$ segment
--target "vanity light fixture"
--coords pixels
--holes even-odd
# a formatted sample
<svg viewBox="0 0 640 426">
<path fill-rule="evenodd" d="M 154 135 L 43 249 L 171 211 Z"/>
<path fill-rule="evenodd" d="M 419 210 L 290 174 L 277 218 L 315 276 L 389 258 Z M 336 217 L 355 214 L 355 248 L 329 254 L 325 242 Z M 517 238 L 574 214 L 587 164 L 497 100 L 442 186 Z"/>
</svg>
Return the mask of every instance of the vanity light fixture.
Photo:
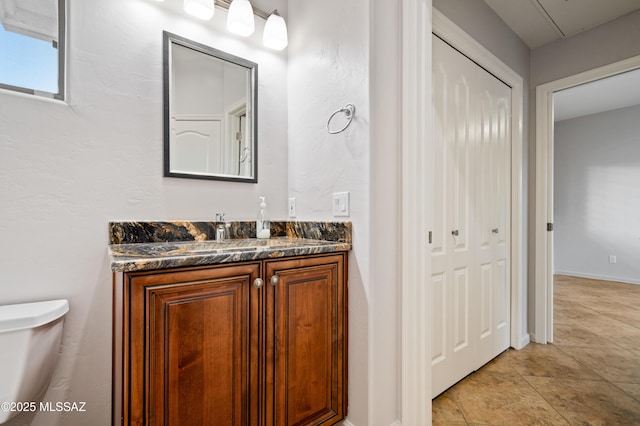
<svg viewBox="0 0 640 426">
<path fill-rule="evenodd" d="M 183 7 L 186 12 L 191 15 L 203 20 L 209 20 L 213 17 L 215 10 L 215 5 L 228 10 L 227 27 L 229 31 L 241 36 L 247 37 L 254 33 L 255 29 L 254 14 L 266 20 L 263 36 L 263 42 L 264 46 L 275 50 L 282 50 L 288 46 L 288 39 L 287 28 L 285 20 L 274 10 L 270 15 L 259 9 L 253 8 L 249 0 L 184 0 Z"/>
<path fill-rule="evenodd" d="M 268 18 L 265 25 L 263 36 L 263 43 L 265 46 L 275 50 L 283 50 L 288 44 L 287 26 L 284 19 L 278 14 L 277 10 L 275 10 Z"/>
<path fill-rule="evenodd" d="M 184 0 L 183 9 L 184 7 L 185 12 L 200 19 L 205 20 L 210 20 L 213 16 L 215 12 L 215 5 L 214 0 Z"/>
<path fill-rule="evenodd" d="M 228 13 L 227 26 L 229 31 L 244 37 L 248 37 L 255 31 L 254 14 L 252 6 L 249 0 L 233 0 L 229 7 Z"/>
</svg>

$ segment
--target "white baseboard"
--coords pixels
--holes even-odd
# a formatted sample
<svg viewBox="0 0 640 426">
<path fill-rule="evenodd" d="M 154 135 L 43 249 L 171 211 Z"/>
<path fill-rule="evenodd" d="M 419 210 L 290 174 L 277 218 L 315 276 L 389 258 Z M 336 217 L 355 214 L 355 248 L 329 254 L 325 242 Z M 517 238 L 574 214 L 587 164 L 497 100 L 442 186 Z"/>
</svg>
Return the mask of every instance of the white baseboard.
<svg viewBox="0 0 640 426">
<path fill-rule="evenodd" d="M 632 284 L 640 285 L 640 280 L 636 279 L 627 278 L 621 277 L 607 276 L 595 274 L 583 273 L 568 271 L 555 271 L 554 274 L 557 275 L 561 275 L 572 276 L 591 279 L 610 281 Z"/>
<path fill-rule="evenodd" d="M 531 341 L 531 337 L 528 333 L 521 337 L 521 338 L 518 344 L 518 347 L 514 348 L 518 350 L 519 350 L 523 348 L 528 345 Z"/>
</svg>

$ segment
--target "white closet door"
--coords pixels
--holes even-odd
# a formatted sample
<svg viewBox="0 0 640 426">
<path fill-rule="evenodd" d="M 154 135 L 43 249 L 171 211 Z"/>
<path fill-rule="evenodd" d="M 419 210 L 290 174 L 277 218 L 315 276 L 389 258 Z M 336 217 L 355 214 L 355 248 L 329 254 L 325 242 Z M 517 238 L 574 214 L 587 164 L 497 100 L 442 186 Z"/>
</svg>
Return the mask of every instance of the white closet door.
<svg viewBox="0 0 640 426">
<path fill-rule="evenodd" d="M 473 69 L 469 69 L 466 58 L 456 52 L 452 54 L 451 49 L 438 38 L 433 39 L 433 80 L 435 145 L 434 156 L 434 224 L 432 244 L 432 378 L 434 395 L 441 392 L 466 375 L 473 371 L 475 358 L 471 325 L 473 266 L 473 252 L 472 241 L 474 225 L 471 208 L 474 195 L 473 128 L 476 112 L 472 100 Z"/>
<path fill-rule="evenodd" d="M 478 276 L 478 292 L 477 344 L 476 369 L 488 362 L 509 346 L 510 330 L 510 188 L 511 177 L 510 172 L 511 145 L 510 116 L 511 106 L 510 101 L 511 89 L 493 76 L 478 67 L 476 82 L 479 91 L 478 108 L 478 136 L 476 142 L 476 206 L 475 253 Z"/>
<path fill-rule="evenodd" d="M 436 396 L 508 347 L 509 327 L 508 245 L 509 239 L 509 198 L 509 158 L 510 133 L 508 127 L 510 89 L 471 61 L 438 38 L 433 36 L 433 83 L 435 156 L 434 161 L 435 186 L 433 191 L 434 223 L 432 246 L 432 395 Z"/>
</svg>

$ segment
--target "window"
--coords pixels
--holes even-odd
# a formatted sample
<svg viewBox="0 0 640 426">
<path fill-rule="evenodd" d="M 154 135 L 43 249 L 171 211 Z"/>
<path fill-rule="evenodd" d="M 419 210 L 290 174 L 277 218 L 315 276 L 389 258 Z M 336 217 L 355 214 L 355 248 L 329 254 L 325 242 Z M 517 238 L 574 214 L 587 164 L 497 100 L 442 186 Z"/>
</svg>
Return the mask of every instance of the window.
<svg viewBox="0 0 640 426">
<path fill-rule="evenodd" d="M 0 0 L 0 88 L 63 100 L 64 96 L 64 73 L 65 19 L 65 0 Z"/>
</svg>

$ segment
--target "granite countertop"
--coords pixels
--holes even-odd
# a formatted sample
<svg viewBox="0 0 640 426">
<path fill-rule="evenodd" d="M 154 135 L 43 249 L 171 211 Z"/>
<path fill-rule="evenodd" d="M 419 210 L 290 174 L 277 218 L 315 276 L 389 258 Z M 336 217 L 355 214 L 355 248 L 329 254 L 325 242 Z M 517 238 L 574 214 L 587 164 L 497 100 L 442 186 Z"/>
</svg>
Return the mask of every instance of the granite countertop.
<svg viewBox="0 0 640 426">
<path fill-rule="evenodd" d="M 225 242 L 208 241 L 124 244 L 108 246 L 111 260 L 111 267 L 113 271 L 123 272 L 166 268 L 184 266 L 205 265 L 304 255 L 327 253 L 350 250 L 351 246 L 349 243 L 282 237 L 277 237 L 264 240 L 255 239 L 229 240 Z"/>
<path fill-rule="evenodd" d="M 268 239 L 244 238 L 234 238 L 219 242 L 207 238 L 206 232 L 193 232 L 194 226 L 200 230 L 208 229 L 209 225 L 204 223 L 184 222 L 119 222 L 110 224 L 111 243 L 108 247 L 112 271 L 117 272 L 138 271 L 188 266 L 208 265 L 266 259 L 347 251 L 351 249 L 351 223 L 299 222 L 283 223 L 282 227 L 272 228 L 272 237 Z M 190 229 L 193 237 L 183 237 L 182 229 Z M 161 234 L 166 241 L 159 241 L 156 236 Z M 166 230 L 170 230 L 168 238 Z"/>
</svg>

